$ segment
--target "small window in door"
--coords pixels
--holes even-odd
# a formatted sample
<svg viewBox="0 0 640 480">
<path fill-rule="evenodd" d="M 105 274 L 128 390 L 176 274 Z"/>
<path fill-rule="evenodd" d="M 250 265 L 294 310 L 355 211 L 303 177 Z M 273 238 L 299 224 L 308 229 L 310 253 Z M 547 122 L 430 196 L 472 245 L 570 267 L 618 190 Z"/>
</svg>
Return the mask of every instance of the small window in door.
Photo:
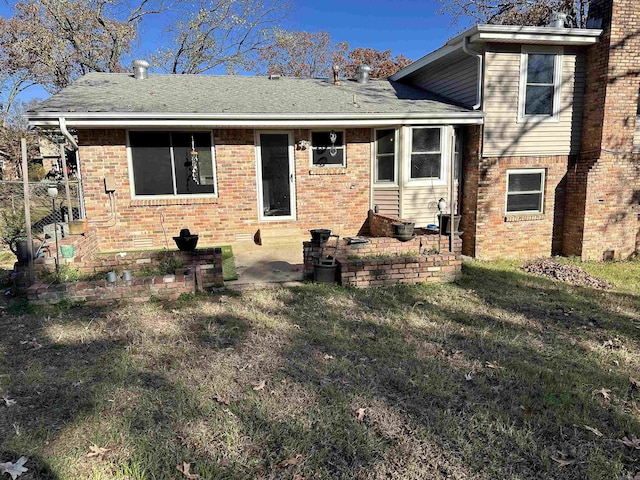
<svg viewBox="0 0 640 480">
<path fill-rule="evenodd" d="M 383 130 L 376 130 L 375 155 L 375 184 L 397 184 L 396 153 L 396 129 L 385 129 Z"/>
</svg>

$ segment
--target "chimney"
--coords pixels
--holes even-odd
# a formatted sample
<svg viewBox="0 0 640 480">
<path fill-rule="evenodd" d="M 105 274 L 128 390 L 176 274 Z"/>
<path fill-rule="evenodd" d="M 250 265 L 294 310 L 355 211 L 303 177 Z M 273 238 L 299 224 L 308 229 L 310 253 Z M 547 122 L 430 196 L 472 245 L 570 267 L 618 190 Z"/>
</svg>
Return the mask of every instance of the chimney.
<svg viewBox="0 0 640 480">
<path fill-rule="evenodd" d="M 141 59 L 137 59 L 133 61 L 133 75 L 135 79 L 146 79 L 148 76 L 148 69 L 150 65 L 147 61 Z"/>
<path fill-rule="evenodd" d="M 371 67 L 367 65 L 360 65 L 357 69 L 356 74 L 356 78 L 357 82 L 363 84 L 367 84 L 369 81 L 370 77 Z"/>
</svg>

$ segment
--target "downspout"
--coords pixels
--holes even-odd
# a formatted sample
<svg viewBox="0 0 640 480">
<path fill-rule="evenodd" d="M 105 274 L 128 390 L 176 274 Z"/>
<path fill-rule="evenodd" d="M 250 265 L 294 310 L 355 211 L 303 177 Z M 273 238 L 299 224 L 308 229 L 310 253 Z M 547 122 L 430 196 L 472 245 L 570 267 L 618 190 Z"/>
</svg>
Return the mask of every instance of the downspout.
<svg viewBox="0 0 640 480">
<path fill-rule="evenodd" d="M 64 117 L 60 117 L 58 118 L 60 130 L 72 147 L 75 153 L 76 163 L 76 169 L 78 177 L 79 183 L 78 193 L 79 197 L 80 218 L 85 218 L 84 197 L 82 186 L 82 182 L 80 170 L 78 151 L 79 151 L 79 147 L 76 141 L 73 137 L 68 130 L 66 125 L 66 121 Z M 67 176 L 66 169 L 66 164 L 63 168 L 65 169 L 64 175 Z M 71 214 L 72 209 L 69 205 L 70 212 Z M 68 178 L 67 181 L 67 191 L 68 189 Z M 72 214 L 71 215 L 71 219 L 73 219 Z"/>
<path fill-rule="evenodd" d="M 476 104 L 472 106 L 472 110 L 479 110 L 482 105 L 482 95 L 483 73 L 483 57 L 482 53 L 472 50 L 469 46 L 469 38 L 468 36 L 463 39 L 463 45 L 462 45 L 464 53 L 470 56 L 476 57 L 478 61 L 477 90 L 476 96 L 477 100 Z"/>
</svg>

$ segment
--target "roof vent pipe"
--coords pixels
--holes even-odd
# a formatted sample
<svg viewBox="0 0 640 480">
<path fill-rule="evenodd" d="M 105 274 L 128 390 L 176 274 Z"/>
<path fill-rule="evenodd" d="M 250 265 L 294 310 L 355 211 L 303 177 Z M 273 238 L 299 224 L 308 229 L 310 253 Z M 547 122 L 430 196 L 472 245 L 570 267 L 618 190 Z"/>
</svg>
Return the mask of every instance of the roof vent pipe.
<svg viewBox="0 0 640 480">
<path fill-rule="evenodd" d="M 363 84 L 367 84 L 369 81 L 370 77 L 371 67 L 367 65 L 361 65 L 357 68 L 356 73 L 356 78 L 357 82 Z"/>
<path fill-rule="evenodd" d="M 146 79 L 148 76 L 148 69 L 150 65 L 147 61 L 141 59 L 133 60 L 133 75 L 135 79 Z"/>
<path fill-rule="evenodd" d="M 551 18 L 548 26 L 556 28 L 564 28 L 568 17 L 568 15 L 564 13 L 560 12 L 556 12 L 551 15 Z"/>
</svg>

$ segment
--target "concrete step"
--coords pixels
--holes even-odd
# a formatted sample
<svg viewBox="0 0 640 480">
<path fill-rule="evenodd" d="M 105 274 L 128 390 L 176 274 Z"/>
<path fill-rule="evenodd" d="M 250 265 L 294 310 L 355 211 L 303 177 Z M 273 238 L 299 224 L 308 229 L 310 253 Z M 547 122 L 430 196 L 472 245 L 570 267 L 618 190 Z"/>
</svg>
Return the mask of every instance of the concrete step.
<svg viewBox="0 0 640 480">
<path fill-rule="evenodd" d="M 262 227 L 258 232 L 258 240 L 261 245 L 266 246 L 274 246 L 286 244 L 297 244 L 301 245 L 304 239 L 302 231 L 296 227 Z"/>
</svg>

